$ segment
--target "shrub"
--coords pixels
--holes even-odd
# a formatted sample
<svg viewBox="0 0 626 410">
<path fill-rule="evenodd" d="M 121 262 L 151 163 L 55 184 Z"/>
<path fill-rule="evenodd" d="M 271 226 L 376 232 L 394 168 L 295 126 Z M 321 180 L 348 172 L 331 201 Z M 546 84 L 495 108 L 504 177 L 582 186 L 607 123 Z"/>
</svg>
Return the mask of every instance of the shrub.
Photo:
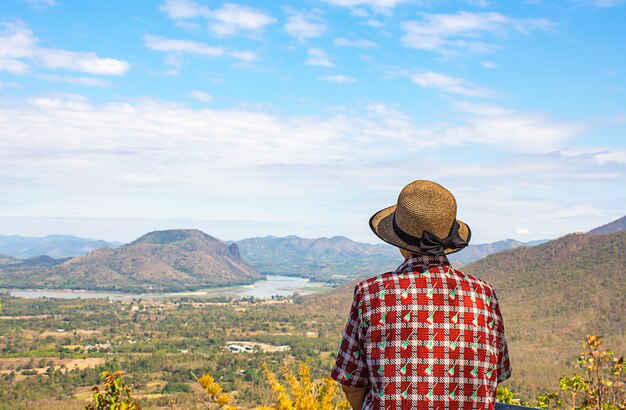
<svg viewBox="0 0 626 410">
<path fill-rule="evenodd" d="M 100 378 L 104 379 L 104 390 L 102 393 L 97 386 L 93 387 L 93 402 L 86 406 L 84 410 L 141 410 L 138 402 L 131 397 L 131 389 L 124 384 L 121 371 L 109 372 L 111 371 L 103 371 Z"/>
</svg>

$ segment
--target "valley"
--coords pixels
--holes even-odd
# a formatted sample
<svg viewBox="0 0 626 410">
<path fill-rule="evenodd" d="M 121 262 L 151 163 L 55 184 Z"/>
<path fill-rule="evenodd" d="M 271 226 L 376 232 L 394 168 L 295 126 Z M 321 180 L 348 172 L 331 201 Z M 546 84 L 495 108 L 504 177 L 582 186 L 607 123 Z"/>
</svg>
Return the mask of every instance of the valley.
<svg viewBox="0 0 626 410">
<path fill-rule="evenodd" d="M 310 366 L 314 379 L 327 376 L 333 364 L 358 276 L 345 275 L 331 287 L 292 276 L 262 275 L 269 280 L 259 282 L 286 293 L 242 293 L 255 287 L 202 288 L 183 292 L 153 292 L 149 294 L 114 293 L 120 297 L 76 299 L 14 297 L 7 292 L 0 294 L 0 409 L 18 408 L 83 409 L 103 370 L 122 370 L 133 393 L 145 409 L 196 408 L 202 392 L 191 374 L 211 373 L 233 397 L 238 407 L 249 408 L 271 402 L 272 391 L 260 369 L 265 362 L 274 370 L 302 361 Z M 557 389 L 559 377 L 576 373 L 576 359 L 588 334 L 604 335 L 606 345 L 620 354 L 626 350 L 623 320 L 626 315 L 624 273 L 626 265 L 626 231 L 618 228 L 600 232 L 572 234 L 534 246 L 516 246 L 470 263 L 462 269 L 494 284 L 502 307 L 513 368 L 513 377 L 504 384 L 526 399 Z M 172 249 L 189 248 L 193 255 L 206 238 L 201 233 L 167 231 L 149 235 L 134 245 L 167 259 Z M 314 249 L 323 257 L 340 262 L 333 252 L 318 244 Z M 222 253 L 234 258 L 233 244 L 215 242 Z M 121 267 L 98 257 L 96 266 Z M 283 248 L 280 252 L 287 264 L 289 252 Z M 6 257 L 7 265 L 16 263 L 14 258 Z M 95 251 L 96 256 L 114 251 Z M 140 260 L 144 267 L 149 258 Z"/>
</svg>

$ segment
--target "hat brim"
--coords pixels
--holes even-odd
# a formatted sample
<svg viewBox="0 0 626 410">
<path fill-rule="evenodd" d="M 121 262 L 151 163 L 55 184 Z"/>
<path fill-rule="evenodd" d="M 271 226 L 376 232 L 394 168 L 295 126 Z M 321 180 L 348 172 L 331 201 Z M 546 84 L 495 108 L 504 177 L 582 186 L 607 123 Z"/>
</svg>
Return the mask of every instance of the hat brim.
<svg viewBox="0 0 626 410">
<path fill-rule="evenodd" d="M 397 247 L 419 254 L 423 253 L 419 247 L 408 243 L 401 239 L 395 232 L 393 228 L 393 222 L 396 205 L 393 205 L 389 207 L 381 210 L 371 217 L 369 223 L 372 230 L 379 238 L 388 243 Z M 467 224 L 457 219 L 459 226 L 459 234 L 463 240 L 469 242 L 471 235 L 471 231 Z M 459 248 L 445 248 L 443 253 L 448 254 L 460 251 L 463 247 Z"/>
</svg>

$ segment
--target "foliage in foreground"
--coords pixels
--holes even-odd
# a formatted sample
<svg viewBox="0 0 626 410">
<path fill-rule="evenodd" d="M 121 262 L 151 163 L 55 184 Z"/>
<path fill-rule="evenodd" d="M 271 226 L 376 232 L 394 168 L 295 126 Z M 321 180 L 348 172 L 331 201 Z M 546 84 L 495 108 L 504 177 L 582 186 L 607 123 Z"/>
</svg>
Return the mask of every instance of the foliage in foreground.
<svg viewBox="0 0 626 410">
<path fill-rule="evenodd" d="M 263 372 L 274 393 L 275 404 L 258 406 L 255 410 L 347 410 L 351 408 L 348 401 L 340 393 L 339 385 L 329 377 L 319 381 L 312 380 L 310 369 L 305 363 L 299 363 L 297 372 L 292 371 L 288 366 L 283 366 L 281 372 L 283 381 L 281 382 L 275 373 L 271 371 L 268 365 L 263 363 Z M 93 403 L 86 406 L 84 410 L 140 410 L 140 406 L 131 396 L 131 390 L 124 384 L 121 371 L 114 372 L 103 372 L 102 377 L 105 381 L 105 391 L 101 393 L 99 387 L 94 387 Z M 213 410 L 237 410 L 236 406 L 230 404 L 233 400 L 232 395 L 224 392 L 222 387 L 213 376 L 207 373 L 198 378 L 193 372 L 192 375 L 205 392 L 205 396 L 200 400 L 205 408 Z"/>
<path fill-rule="evenodd" d="M 102 391 L 96 386 L 93 387 L 93 402 L 85 407 L 85 410 L 141 410 L 138 402 L 131 397 L 131 389 L 124 383 L 121 371 L 109 372 L 111 371 L 104 371 L 101 376 L 104 380 L 104 391 Z"/>
<path fill-rule="evenodd" d="M 605 410 L 626 409 L 626 399 L 625 382 L 623 378 L 623 357 L 614 357 L 614 353 L 609 349 L 601 350 L 602 336 L 590 335 L 587 339 L 584 349 L 577 361 L 577 366 L 583 370 L 584 375 L 575 374 L 571 377 L 561 377 L 559 381 L 559 387 L 563 393 L 568 393 L 563 399 L 558 393 L 552 392 L 540 395 L 534 407 L 545 408 L 598 409 Z M 497 391 L 497 398 L 500 402 L 519 405 L 531 405 L 515 398 L 513 393 L 506 387 L 500 387 Z"/>
<path fill-rule="evenodd" d="M 585 374 L 569 377 L 560 377 L 559 387 L 566 396 L 562 398 L 557 392 L 551 392 L 540 395 L 532 406 L 539 408 L 563 409 L 561 408 L 611 410 L 626 409 L 625 383 L 623 377 L 623 357 L 616 358 L 611 350 L 601 350 L 602 337 L 593 335 L 588 337 L 583 351 L 576 362 Z M 281 369 L 282 383 L 265 362 L 262 366 L 264 375 L 274 394 L 274 403 L 270 406 L 265 405 L 255 408 L 260 410 L 349 410 L 350 405 L 340 392 L 339 386 L 334 380 L 327 378 L 317 381 L 312 381 L 310 369 L 305 363 L 299 363 L 297 373 L 285 365 Z M 122 372 L 103 372 L 102 376 L 105 380 L 105 392 L 100 392 L 98 387 L 94 387 L 93 403 L 87 406 L 84 410 L 140 410 L 138 403 L 131 398 L 130 390 L 121 379 Z M 235 405 L 230 404 L 233 400 L 232 395 L 224 392 L 222 387 L 213 376 L 207 373 L 198 378 L 192 372 L 193 376 L 203 389 L 206 395 L 202 402 L 207 409 L 224 410 L 238 410 Z M 506 387 L 499 387 L 497 391 L 497 401 L 509 404 L 531 406 L 528 402 L 515 398 L 515 394 Z"/>
<path fill-rule="evenodd" d="M 284 385 L 279 381 L 277 376 L 265 362 L 262 366 L 264 374 L 273 391 L 275 402 L 272 406 L 263 405 L 256 408 L 256 410 L 346 410 L 351 408 L 346 399 L 340 396 L 338 384 L 334 380 L 327 378 L 320 381 L 312 381 L 310 369 L 305 363 L 299 363 L 297 373 L 293 371 L 287 366 L 282 367 L 281 371 L 284 381 Z M 235 406 L 229 404 L 233 398 L 228 394 L 222 392 L 222 388 L 209 373 L 199 378 L 193 375 L 204 390 L 208 398 L 202 402 L 207 409 L 236 410 Z"/>
</svg>

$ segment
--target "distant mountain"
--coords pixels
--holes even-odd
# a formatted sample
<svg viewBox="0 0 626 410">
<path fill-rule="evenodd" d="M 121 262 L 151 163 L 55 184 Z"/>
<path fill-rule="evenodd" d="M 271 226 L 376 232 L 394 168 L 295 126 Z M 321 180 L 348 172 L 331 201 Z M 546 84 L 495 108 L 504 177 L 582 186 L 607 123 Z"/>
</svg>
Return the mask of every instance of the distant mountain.
<svg viewBox="0 0 626 410">
<path fill-rule="evenodd" d="M 393 269 L 401 263 L 402 257 L 396 248 L 386 244 L 379 244 L 375 245 L 356 242 L 341 236 L 311 239 L 294 236 L 281 237 L 267 236 L 242 240 L 236 242 L 240 249 L 243 259 L 249 262 L 253 267 L 261 272 L 309 277 L 318 280 L 324 280 L 333 282 L 342 281 L 350 277 L 363 277 L 370 276 Z"/>
<path fill-rule="evenodd" d="M 470 245 L 458 252 L 449 255 L 448 257 L 451 263 L 455 264 L 457 266 L 465 265 L 494 253 L 526 245 L 525 243 L 511 239 L 507 239 L 505 240 L 499 241 L 492 243 L 479 244 L 475 245 Z"/>
<path fill-rule="evenodd" d="M 19 261 L 19 259 L 10 255 L 0 253 L 0 264 L 6 264 L 15 262 Z"/>
<path fill-rule="evenodd" d="M 548 239 L 541 239 L 539 240 L 535 240 L 524 243 L 528 246 L 533 246 L 540 245 L 542 244 L 551 241 Z"/>
<path fill-rule="evenodd" d="M 42 281 L 46 274 L 50 269 L 63 263 L 69 260 L 70 258 L 55 259 L 45 255 L 36 256 L 26 259 L 22 259 L 7 255 L 0 254 L 0 287 L 15 287 L 19 288 L 38 287 L 42 286 Z"/>
<path fill-rule="evenodd" d="M 262 272 L 280 274 L 304 276 L 319 280 L 334 282 L 344 282 L 354 278 L 373 276 L 385 271 L 394 270 L 403 260 L 397 248 L 387 244 L 371 244 L 356 242 L 342 236 L 309 239 L 291 235 L 286 237 L 269 236 L 245 239 L 236 242 L 242 252 L 242 257 L 256 269 Z M 461 251 L 448 256 L 451 262 L 458 267 L 500 251 L 526 245 L 522 242 L 508 239 L 492 243 L 470 245 Z"/>
<path fill-rule="evenodd" d="M 49 258 L 45 267 L 27 266 L 27 259 L 21 266 L 9 265 L 0 268 L 0 286 L 99 289 L 132 291 L 161 290 L 183 290 L 204 287 L 251 283 L 264 277 L 241 259 L 237 245 L 229 245 L 198 230 L 168 230 L 149 233 L 133 242 L 115 249 L 104 248 L 96 250 L 86 255 L 59 262 Z"/>
<path fill-rule="evenodd" d="M 113 242 L 108 242 L 101 240 L 88 239 L 65 235 L 51 235 L 44 237 L 27 237 L 16 235 L 6 236 L 0 235 L 0 252 L 12 256 L 22 258 L 27 258 L 40 255 L 46 255 L 55 258 L 59 258 L 71 256 L 80 256 L 100 248 L 116 248 L 121 243 Z"/>
<path fill-rule="evenodd" d="M 619 231 L 626 230 L 626 216 L 625 216 L 607 224 L 603 225 L 588 232 L 588 233 L 593 235 Z"/>
</svg>

